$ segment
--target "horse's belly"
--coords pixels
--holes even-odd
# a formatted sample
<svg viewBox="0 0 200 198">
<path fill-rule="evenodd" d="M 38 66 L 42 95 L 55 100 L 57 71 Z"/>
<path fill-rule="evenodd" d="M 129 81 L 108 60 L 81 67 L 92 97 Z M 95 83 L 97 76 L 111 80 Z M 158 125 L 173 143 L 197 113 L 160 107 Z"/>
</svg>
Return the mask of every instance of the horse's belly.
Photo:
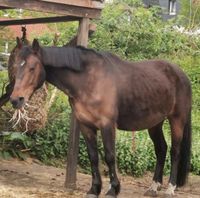
<svg viewBox="0 0 200 198">
<path fill-rule="evenodd" d="M 117 125 L 118 129 L 125 130 L 129 131 L 138 130 L 148 129 L 153 127 L 164 120 L 165 120 L 166 116 L 166 114 L 161 113 L 157 112 L 157 113 L 150 114 L 147 116 L 137 116 L 133 114 L 131 115 L 120 115 L 118 118 Z"/>
<path fill-rule="evenodd" d="M 121 101 L 119 106 L 118 107 L 118 117 L 117 121 L 118 127 L 119 129 L 128 130 L 137 130 L 148 129 L 153 127 L 161 122 L 172 113 L 174 108 L 175 102 L 175 96 L 174 91 L 169 89 L 170 88 L 165 88 L 165 92 L 163 87 L 163 90 L 159 92 L 155 90 L 154 90 L 148 95 L 145 91 L 140 93 L 139 97 L 137 98 L 133 96 L 128 98 L 129 99 L 123 98 Z"/>
</svg>

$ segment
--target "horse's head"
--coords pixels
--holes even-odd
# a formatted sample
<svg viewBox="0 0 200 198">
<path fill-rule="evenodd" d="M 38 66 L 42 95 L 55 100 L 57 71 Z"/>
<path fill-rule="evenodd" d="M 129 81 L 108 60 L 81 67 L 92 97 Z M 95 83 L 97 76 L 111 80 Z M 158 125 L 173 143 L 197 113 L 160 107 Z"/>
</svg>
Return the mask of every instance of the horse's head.
<svg viewBox="0 0 200 198">
<path fill-rule="evenodd" d="M 31 96 L 35 90 L 42 86 L 45 80 L 45 72 L 41 59 L 41 50 L 38 41 L 35 39 L 32 44 L 32 46 L 26 45 L 25 46 L 21 44 L 19 40 L 17 40 L 17 53 L 15 54 L 15 58 L 13 64 L 15 64 L 16 68 L 15 84 L 14 87 L 13 91 L 10 97 L 10 100 L 13 106 L 13 107 L 18 109 L 22 107 Z"/>
<path fill-rule="evenodd" d="M 17 44 L 13 49 L 10 54 L 8 62 L 9 78 L 10 82 L 12 82 L 15 78 L 17 68 L 17 64 L 15 63 L 17 63 L 16 59 L 18 54 L 19 54 L 19 52 L 22 47 L 22 46 L 29 45 L 29 41 L 25 38 L 21 38 L 21 40 L 18 36 L 16 40 L 17 42 Z"/>
</svg>

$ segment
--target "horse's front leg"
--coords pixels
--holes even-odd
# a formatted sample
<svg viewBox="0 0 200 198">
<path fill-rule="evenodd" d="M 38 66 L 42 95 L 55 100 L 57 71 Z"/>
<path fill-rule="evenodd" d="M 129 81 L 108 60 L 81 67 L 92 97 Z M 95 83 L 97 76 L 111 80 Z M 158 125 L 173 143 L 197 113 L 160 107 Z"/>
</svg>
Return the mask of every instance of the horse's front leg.
<svg viewBox="0 0 200 198">
<path fill-rule="evenodd" d="M 106 198 L 113 198 L 117 197 L 117 196 L 120 191 L 120 183 L 117 176 L 116 172 L 116 168 L 115 151 L 115 129 L 114 125 L 107 125 L 101 128 L 101 130 L 102 138 L 104 146 L 105 154 L 105 158 L 106 164 L 107 164 L 109 169 L 110 183 L 110 188 L 106 194 Z"/>
<path fill-rule="evenodd" d="M 91 165 L 92 177 L 92 185 L 90 189 L 87 193 L 86 198 L 97 198 L 101 191 L 102 185 L 101 177 L 100 174 L 98 166 L 99 159 L 98 159 L 97 140 L 96 133 L 96 129 L 93 129 L 81 124 L 81 131 L 86 143 L 87 147 L 87 149 Z"/>
</svg>

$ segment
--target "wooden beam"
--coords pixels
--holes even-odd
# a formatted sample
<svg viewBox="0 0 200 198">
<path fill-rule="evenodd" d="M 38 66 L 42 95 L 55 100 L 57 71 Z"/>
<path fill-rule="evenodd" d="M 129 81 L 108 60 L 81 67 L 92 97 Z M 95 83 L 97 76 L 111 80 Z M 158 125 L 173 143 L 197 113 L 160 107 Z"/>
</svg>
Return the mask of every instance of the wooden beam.
<svg viewBox="0 0 200 198">
<path fill-rule="evenodd" d="M 68 151 L 67 161 L 66 174 L 65 186 L 67 189 L 68 190 L 72 191 L 76 189 L 76 183 L 77 175 L 76 171 L 78 158 L 79 145 L 80 133 L 79 123 L 74 114 L 73 112 L 72 114 L 72 119 L 69 142 Z M 80 20 L 77 38 L 77 45 L 81 45 L 87 47 L 88 38 L 89 30 L 89 20 L 88 18 L 84 18 Z"/>
<path fill-rule="evenodd" d="M 102 5 L 104 4 L 98 1 L 90 0 L 40 0 L 42 1 L 49 2 L 60 3 L 64 4 L 73 5 L 81 7 L 94 8 L 101 9 L 105 6 Z"/>
<path fill-rule="evenodd" d="M 8 7 L 0 6 L 0 10 L 6 9 L 10 9 L 10 7 Z"/>
<path fill-rule="evenodd" d="M 64 15 L 82 17 L 95 18 L 99 18 L 101 13 L 101 9 L 89 8 L 85 7 L 81 7 L 73 5 L 63 4 L 59 3 L 34 0 L 4 0 L 0 1 L 0 6 L 7 7 L 15 8 L 19 8 L 36 11 L 51 13 L 54 13 Z"/>
<path fill-rule="evenodd" d="M 32 24 L 47 23 L 61 22 L 70 21 L 76 21 L 81 19 L 80 17 L 72 16 L 59 16 L 55 17 L 48 17 L 38 18 L 22 19 L 15 19 L 3 20 L 1 21 L 0 19 L 0 26 L 18 25 Z"/>
</svg>

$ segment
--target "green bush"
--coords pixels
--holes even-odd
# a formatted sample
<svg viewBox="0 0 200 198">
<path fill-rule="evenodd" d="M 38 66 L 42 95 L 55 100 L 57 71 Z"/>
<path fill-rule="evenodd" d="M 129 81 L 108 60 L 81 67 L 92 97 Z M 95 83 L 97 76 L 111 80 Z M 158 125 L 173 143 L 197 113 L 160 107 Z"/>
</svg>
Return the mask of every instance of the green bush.
<svg viewBox="0 0 200 198">
<path fill-rule="evenodd" d="M 56 97 L 55 101 L 49 112 L 48 117 L 48 122 L 47 126 L 43 129 L 32 135 L 33 141 L 34 139 L 35 145 L 33 149 L 32 147 L 32 154 L 36 155 L 38 158 L 46 163 L 51 164 L 56 160 L 54 159 L 62 159 L 66 157 L 67 150 L 68 144 L 69 131 L 70 123 L 70 114 L 71 110 L 67 100 L 67 97 L 62 93 L 58 93 L 59 97 Z"/>
<path fill-rule="evenodd" d="M 118 167 L 121 172 L 127 174 L 136 176 L 140 176 L 144 174 L 147 170 L 154 170 L 155 158 L 154 152 L 153 149 L 153 145 L 148 136 L 149 135 L 145 133 L 147 132 L 138 132 L 135 136 L 135 140 L 134 144 L 136 145 L 135 149 L 132 148 L 131 134 L 130 133 L 124 136 L 123 133 L 125 132 L 122 132 L 119 136 L 116 146 L 117 154 Z M 129 139 L 129 141 L 126 140 Z"/>
</svg>

